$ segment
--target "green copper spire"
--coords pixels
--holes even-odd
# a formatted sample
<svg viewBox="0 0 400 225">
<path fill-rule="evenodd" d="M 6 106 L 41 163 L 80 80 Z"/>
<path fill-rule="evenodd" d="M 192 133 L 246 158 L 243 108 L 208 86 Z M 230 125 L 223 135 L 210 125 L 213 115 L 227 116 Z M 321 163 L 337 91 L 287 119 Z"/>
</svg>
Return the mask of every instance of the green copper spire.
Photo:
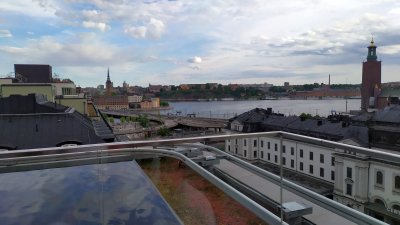
<svg viewBox="0 0 400 225">
<path fill-rule="evenodd" d="M 372 37 L 369 47 L 368 45 L 368 50 L 367 61 L 377 61 L 376 49 L 377 47 L 374 43 L 374 41 Z"/>
</svg>

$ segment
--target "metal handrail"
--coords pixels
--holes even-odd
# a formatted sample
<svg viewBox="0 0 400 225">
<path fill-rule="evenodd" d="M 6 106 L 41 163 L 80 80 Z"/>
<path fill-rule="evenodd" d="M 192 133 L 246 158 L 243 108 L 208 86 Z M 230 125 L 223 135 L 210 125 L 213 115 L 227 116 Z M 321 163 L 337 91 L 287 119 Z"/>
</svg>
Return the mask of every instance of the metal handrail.
<svg viewBox="0 0 400 225">
<path fill-rule="evenodd" d="M 146 146 L 165 146 L 186 143 L 204 142 L 213 141 L 222 141 L 227 139 L 236 138 L 274 137 L 281 137 L 291 140 L 299 141 L 332 148 L 337 148 L 357 153 L 392 162 L 400 162 L 400 154 L 397 154 L 355 146 L 345 144 L 316 138 L 299 135 L 281 131 L 275 131 L 271 132 L 250 133 L 240 134 L 235 134 L 221 135 L 207 136 L 183 138 L 171 139 L 150 140 L 121 142 L 108 143 L 84 145 L 71 147 L 56 147 L 36 149 L 19 150 L 17 151 L 0 152 L 0 158 L 9 158 L 40 155 L 69 153 L 89 151 L 120 149 L 121 148 L 134 148 Z"/>
<path fill-rule="evenodd" d="M 286 139 L 305 142 L 326 147 L 342 149 L 393 162 L 400 162 L 400 155 L 396 154 L 363 148 L 330 141 L 277 131 L 278 132 L 269 132 L 245 134 L 236 134 L 185 138 L 161 140 L 136 141 L 87 145 L 72 147 L 66 147 L 35 149 L 6 152 L 0 152 L 0 168 L 14 165 L 30 163 L 46 160 L 51 160 L 72 157 L 79 158 L 85 156 L 95 157 L 96 155 L 102 157 L 116 155 L 123 153 L 136 154 L 158 154 L 175 157 L 183 161 L 190 167 L 212 183 L 225 191 L 231 196 L 262 218 L 267 219 L 269 223 L 274 223 L 275 219 L 268 213 L 259 209 L 255 202 L 247 202 L 248 199 L 239 196 L 244 194 L 237 195 L 233 188 L 223 182 L 188 158 L 179 153 L 168 150 L 154 149 L 138 149 L 136 148 L 148 146 L 152 147 L 159 146 L 164 146 L 207 141 L 220 141 L 232 138 L 276 137 L 281 137 Z M 378 220 L 311 191 L 289 181 L 285 179 L 281 180 L 279 176 L 270 173 L 233 156 L 214 148 L 209 148 L 227 157 L 231 160 L 267 178 L 276 182 L 283 182 L 283 186 L 288 190 L 293 192 L 313 202 L 358 224 L 386 224 Z M 255 206 L 256 212 L 251 209 Z M 261 214 L 265 213 L 264 218 Z"/>
</svg>

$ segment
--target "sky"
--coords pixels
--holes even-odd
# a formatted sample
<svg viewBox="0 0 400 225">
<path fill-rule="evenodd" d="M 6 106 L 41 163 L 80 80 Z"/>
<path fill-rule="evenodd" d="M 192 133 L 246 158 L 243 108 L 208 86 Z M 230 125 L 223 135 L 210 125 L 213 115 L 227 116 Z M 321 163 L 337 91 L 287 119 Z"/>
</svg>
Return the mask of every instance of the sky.
<svg viewBox="0 0 400 225">
<path fill-rule="evenodd" d="M 366 59 L 368 45 L 373 35 L 377 47 L 378 59 L 382 61 L 382 82 L 400 81 L 400 0 L 294 0 L 288 1 L 274 0 L 100 0 L 1 0 L 0 5 L 0 78 L 12 74 L 15 64 L 49 64 L 60 78 L 69 78 L 82 87 L 95 87 L 100 84 L 105 84 L 108 67 L 114 86 L 122 86 L 123 80 L 132 85 L 147 86 L 151 84 L 219 83 L 270 83 L 281 86 L 286 81 L 292 84 L 317 83 L 327 83 L 329 73 L 332 83 L 361 83 L 362 62 Z"/>
</svg>

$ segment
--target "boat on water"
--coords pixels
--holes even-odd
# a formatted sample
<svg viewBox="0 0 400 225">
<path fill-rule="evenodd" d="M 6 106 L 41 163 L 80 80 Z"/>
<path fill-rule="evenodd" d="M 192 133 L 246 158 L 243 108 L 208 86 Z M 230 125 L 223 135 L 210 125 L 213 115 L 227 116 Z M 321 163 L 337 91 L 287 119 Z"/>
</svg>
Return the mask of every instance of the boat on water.
<svg viewBox="0 0 400 225">
<path fill-rule="evenodd" d="M 262 100 L 278 100 L 278 98 L 277 97 L 269 96 L 264 96 L 266 97 L 262 98 Z"/>
</svg>

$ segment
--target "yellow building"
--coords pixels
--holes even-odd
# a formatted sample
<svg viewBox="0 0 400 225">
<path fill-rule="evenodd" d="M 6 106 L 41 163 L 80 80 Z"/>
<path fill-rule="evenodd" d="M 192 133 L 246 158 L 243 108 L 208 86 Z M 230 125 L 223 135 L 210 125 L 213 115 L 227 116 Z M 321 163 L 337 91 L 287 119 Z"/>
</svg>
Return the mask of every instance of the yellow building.
<svg viewBox="0 0 400 225">
<path fill-rule="evenodd" d="M 54 87 L 50 84 L 46 84 L 24 83 L 14 83 L 12 84 L 2 84 L 0 88 L 1 88 L 2 97 L 8 97 L 11 95 L 25 95 L 23 96 L 30 94 L 38 94 L 42 95 L 46 97 L 48 101 L 54 102 L 55 100 L 55 92 Z"/>
<path fill-rule="evenodd" d="M 87 107 L 88 109 L 87 99 L 85 98 L 74 98 L 76 97 L 69 98 L 63 97 L 65 98 L 57 98 L 56 101 L 59 104 L 73 108 L 77 111 L 85 115 L 88 115 L 88 112 Z"/>
</svg>

